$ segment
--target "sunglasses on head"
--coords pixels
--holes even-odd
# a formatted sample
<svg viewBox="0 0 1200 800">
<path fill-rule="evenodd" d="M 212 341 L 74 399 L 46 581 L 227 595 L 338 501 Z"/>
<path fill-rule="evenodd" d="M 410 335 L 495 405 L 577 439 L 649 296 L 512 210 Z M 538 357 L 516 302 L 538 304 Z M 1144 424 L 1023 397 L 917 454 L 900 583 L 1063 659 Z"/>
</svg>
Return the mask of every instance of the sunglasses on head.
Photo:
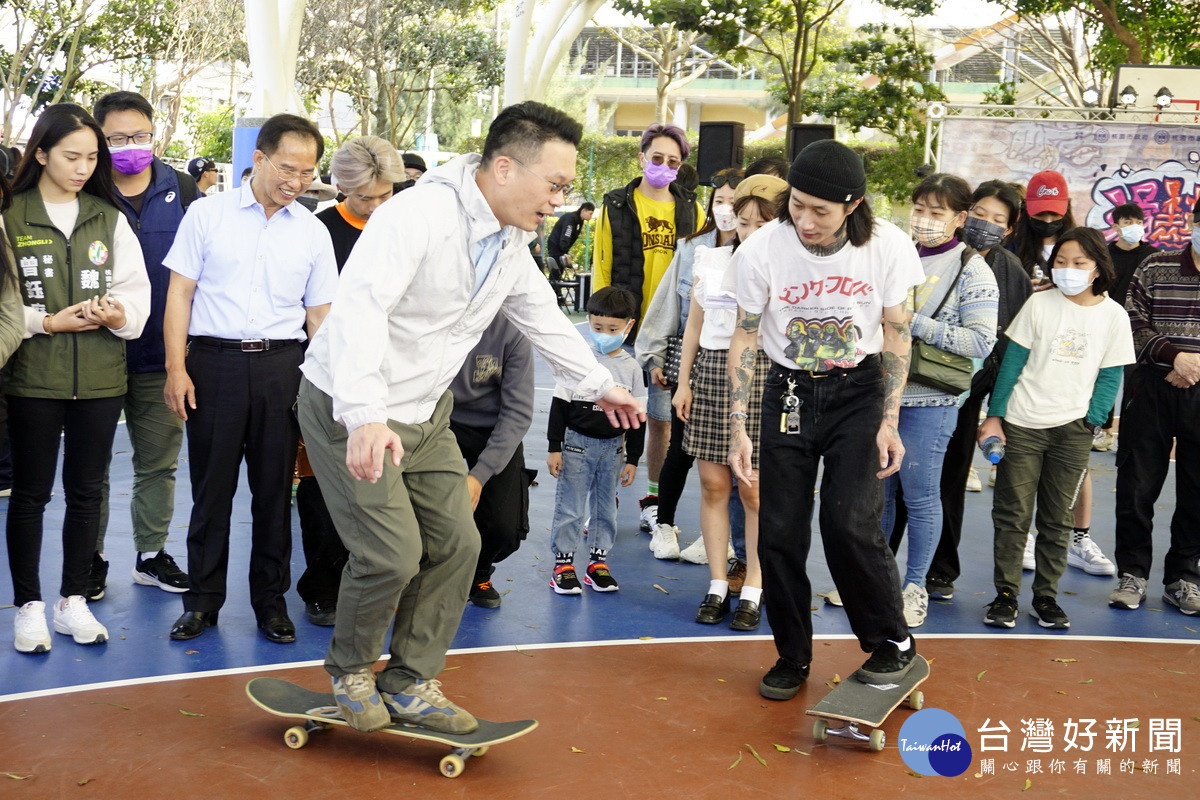
<svg viewBox="0 0 1200 800">
<path fill-rule="evenodd" d="M 727 185 L 732 189 L 736 189 L 738 185 L 742 182 L 743 177 L 735 174 L 723 175 L 718 174 L 711 178 L 710 183 L 713 188 L 718 188 Z"/>
</svg>

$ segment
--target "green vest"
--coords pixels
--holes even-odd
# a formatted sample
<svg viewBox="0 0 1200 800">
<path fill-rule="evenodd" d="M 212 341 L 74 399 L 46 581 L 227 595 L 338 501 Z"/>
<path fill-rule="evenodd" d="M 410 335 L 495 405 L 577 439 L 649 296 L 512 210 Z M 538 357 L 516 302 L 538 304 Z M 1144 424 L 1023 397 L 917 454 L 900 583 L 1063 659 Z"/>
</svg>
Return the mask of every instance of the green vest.
<svg viewBox="0 0 1200 800">
<path fill-rule="evenodd" d="M 83 300 L 106 294 L 113 280 L 113 250 L 119 209 L 85 192 L 79 192 L 79 215 L 69 239 L 51 223 L 37 187 L 16 195 L 4 215 L 8 236 L 13 248 L 24 305 L 49 315 Z M 25 340 L 8 363 L 7 393 L 19 396 L 58 399 L 94 399 L 123 395 L 126 391 L 125 342 L 103 327 L 96 330 L 73 333 L 39 334 Z"/>
</svg>

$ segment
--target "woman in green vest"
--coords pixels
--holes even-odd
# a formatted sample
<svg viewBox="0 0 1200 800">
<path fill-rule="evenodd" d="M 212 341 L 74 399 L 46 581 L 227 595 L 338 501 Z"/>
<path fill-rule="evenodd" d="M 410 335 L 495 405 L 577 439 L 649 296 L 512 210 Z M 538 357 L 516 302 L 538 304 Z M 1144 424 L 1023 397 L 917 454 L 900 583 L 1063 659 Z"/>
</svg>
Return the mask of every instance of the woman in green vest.
<svg viewBox="0 0 1200 800">
<path fill-rule="evenodd" d="M 150 288 L 137 238 L 113 199 L 110 155 L 98 124 L 84 109 L 71 103 L 49 106 L 37 120 L 14 180 L 12 204 L 4 213 L 7 236 L 13 250 L 24 306 L 25 338 L 5 370 L 14 477 L 7 522 L 7 545 L 16 606 L 14 645 L 19 652 L 42 653 L 52 649 L 39 579 L 44 510 L 55 478 L 60 438 L 63 443 L 63 484 L 66 506 L 62 535 L 61 599 L 53 604 L 54 629 L 81 644 L 105 643 L 108 630 L 94 618 L 83 595 L 97 537 L 102 484 L 126 388 L 125 341 L 139 337 L 150 307 Z"/>
</svg>

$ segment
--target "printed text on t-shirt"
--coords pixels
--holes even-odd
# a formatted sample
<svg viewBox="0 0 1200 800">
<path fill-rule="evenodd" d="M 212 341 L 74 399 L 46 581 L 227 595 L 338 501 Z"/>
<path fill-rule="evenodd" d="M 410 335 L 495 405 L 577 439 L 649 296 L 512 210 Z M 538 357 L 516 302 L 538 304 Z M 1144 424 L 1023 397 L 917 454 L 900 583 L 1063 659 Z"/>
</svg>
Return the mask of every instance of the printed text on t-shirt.
<svg viewBox="0 0 1200 800">
<path fill-rule="evenodd" d="M 792 305 L 797 304 L 812 296 L 832 295 L 839 294 L 845 296 L 868 296 L 875 289 L 869 283 L 846 276 L 831 276 L 797 285 L 786 287 L 777 299 Z"/>
</svg>

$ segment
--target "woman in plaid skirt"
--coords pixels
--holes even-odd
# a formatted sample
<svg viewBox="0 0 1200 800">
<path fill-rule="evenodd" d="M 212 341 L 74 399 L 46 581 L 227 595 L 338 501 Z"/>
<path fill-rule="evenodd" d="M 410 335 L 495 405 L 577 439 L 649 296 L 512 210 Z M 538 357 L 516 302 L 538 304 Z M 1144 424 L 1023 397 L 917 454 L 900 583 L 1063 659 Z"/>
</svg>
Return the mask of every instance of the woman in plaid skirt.
<svg viewBox="0 0 1200 800">
<path fill-rule="evenodd" d="M 685 423 L 683 445 L 686 453 L 697 458 L 702 485 L 701 530 L 710 570 L 710 586 L 696 614 L 697 623 L 719 624 L 730 611 L 729 584 L 725 572 L 730 532 L 728 501 L 734 482 L 728 465 L 730 396 L 726 368 L 729 344 L 736 320 L 737 307 L 734 251 L 740 243 L 774 217 L 788 189 L 785 180 L 760 174 L 741 181 L 734 195 L 734 210 L 737 217 L 737 236 L 729 247 L 696 249 L 693 293 L 683 342 L 680 375 L 690 375 L 690 384 L 680 385 L 672 401 L 678 415 Z M 740 597 L 729 626 L 736 630 L 755 630 L 761 619 L 762 575 L 757 552 L 758 485 L 741 481 L 737 486 L 746 514 L 747 573 Z M 758 437 L 759 413 L 757 399 L 762 393 L 770 360 L 760 356 L 753 381 L 746 428 L 753 440 Z"/>
</svg>

